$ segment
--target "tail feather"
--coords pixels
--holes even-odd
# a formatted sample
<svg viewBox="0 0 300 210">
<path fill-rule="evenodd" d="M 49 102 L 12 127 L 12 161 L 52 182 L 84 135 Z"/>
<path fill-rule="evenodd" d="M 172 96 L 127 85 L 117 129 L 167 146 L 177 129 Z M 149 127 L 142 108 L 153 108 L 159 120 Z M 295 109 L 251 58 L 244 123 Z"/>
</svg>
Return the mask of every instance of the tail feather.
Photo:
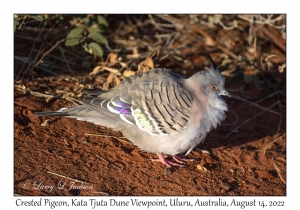
<svg viewBox="0 0 300 210">
<path fill-rule="evenodd" d="M 70 116 L 69 113 L 65 112 L 51 111 L 49 112 L 36 112 L 30 115 L 31 116 L 36 116 L 40 117 L 47 116 Z"/>
<path fill-rule="evenodd" d="M 105 126 L 113 129 L 117 131 L 121 130 L 127 123 L 125 122 L 121 119 L 119 114 L 113 113 L 108 113 L 108 111 L 103 110 L 97 111 L 92 108 L 89 107 L 89 105 L 80 105 L 80 106 L 69 108 L 63 108 L 58 111 L 42 112 L 36 112 L 30 115 L 31 116 L 43 117 L 46 116 L 56 116 L 60 117 L 63 116 L 71 118 L 76 118 L 76 119 L 81 121 L 85 121 L 96 124 L 97 125 Z M 106 115 L 109 114 L 111 115 Z"/>
</svg>

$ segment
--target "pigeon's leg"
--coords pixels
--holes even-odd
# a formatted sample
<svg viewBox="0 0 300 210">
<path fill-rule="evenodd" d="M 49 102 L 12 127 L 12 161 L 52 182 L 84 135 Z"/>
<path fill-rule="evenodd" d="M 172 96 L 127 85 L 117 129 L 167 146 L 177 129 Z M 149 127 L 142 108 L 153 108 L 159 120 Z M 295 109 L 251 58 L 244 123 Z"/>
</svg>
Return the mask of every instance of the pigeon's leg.
<svg viewBox="0 0 300 210">
<path fill-rule="evenodd" d="M 159 153 L 157 153 L 158 159 L 150 159 L 153 161 L 158 161 L 164 164 L 164 166 L 165 164 L 167 168 L 171 168 L 173 166 L 177 166 L 184 167 L 183 162 L 179 160 L 179 161 L 173 158 L 176 162 L 173 162 L 169 160 L 166 160 L 165 156 Z M 181 164 L 178 164 L 179 162 Z M 176 163 L 177 161 L 178 163 Z"/>
</svg>

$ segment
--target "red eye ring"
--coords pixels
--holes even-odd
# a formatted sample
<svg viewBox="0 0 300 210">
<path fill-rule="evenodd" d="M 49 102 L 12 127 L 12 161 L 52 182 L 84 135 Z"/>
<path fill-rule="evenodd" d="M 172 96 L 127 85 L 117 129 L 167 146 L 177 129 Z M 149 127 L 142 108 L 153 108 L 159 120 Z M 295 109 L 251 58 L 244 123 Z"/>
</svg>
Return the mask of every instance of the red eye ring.
<svg viewBox="0 0 300 210">
<path fill-rule="evenodd" d="M 211 89 L 215 91 L 219 89 L 218 88 L 217 85 L 213 85 L 212 84 Z"/>
</svg>

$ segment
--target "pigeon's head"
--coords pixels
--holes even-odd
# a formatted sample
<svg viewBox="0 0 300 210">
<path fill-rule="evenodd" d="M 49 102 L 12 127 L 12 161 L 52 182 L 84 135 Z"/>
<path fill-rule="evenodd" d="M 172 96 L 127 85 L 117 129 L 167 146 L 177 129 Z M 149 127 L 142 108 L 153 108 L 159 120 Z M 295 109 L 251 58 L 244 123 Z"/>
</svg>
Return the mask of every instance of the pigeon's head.
<svg viewBox="0 0 300 210">
<path fill-rule="evenodd" d="M 218 70 L 211 67 L 210 70 L 200 72 L 201 74 L 200 79 L 201 77 L 201 84 L 204 92 L 208 95 L 212 97 L 222 96 L 220 95 L 229 96 L 230 98 L 230 94 L 225 90 L 225 79 Z"/>
<path fill-rule="evenodd" d="M 223 95 L 230 97 L 231 97 L 229 93 L 225 90 L 225 80 L 224 76 L 222 76 L 217 67 L 215 63 L 201 42 L 200 45 L 208 58 L 210 62 L 210 69 L 206 71 L 203 71 L 199 72 L 202 86 L 203 89 L 206 94 L 211 97 L 215 97 Z"/>
</svg>

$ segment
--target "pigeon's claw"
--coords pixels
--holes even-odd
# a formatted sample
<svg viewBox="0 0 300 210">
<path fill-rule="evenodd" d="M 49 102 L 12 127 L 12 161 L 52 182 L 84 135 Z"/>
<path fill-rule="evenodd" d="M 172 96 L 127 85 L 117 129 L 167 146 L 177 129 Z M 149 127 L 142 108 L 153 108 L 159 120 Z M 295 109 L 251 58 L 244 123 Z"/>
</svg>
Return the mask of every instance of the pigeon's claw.
<svg viewBox="0 0 300 210">
<path fill-rule="evenodd" d="M 194 161 L 193 159 L 189 159 L 177 156 L 177 155 L 172 156 L 172 159 L 175 161 L 169 160 L 167 160 L 168 156 L 162 155 L 164 154 L 157 153 L 158 159 L 150 159 L 153 161 L 157 161 L 163 163 L 167 168 L 171 168 L 173 166 L 185 167 L 184 162 L 189 161 Z"/>
</svg>

